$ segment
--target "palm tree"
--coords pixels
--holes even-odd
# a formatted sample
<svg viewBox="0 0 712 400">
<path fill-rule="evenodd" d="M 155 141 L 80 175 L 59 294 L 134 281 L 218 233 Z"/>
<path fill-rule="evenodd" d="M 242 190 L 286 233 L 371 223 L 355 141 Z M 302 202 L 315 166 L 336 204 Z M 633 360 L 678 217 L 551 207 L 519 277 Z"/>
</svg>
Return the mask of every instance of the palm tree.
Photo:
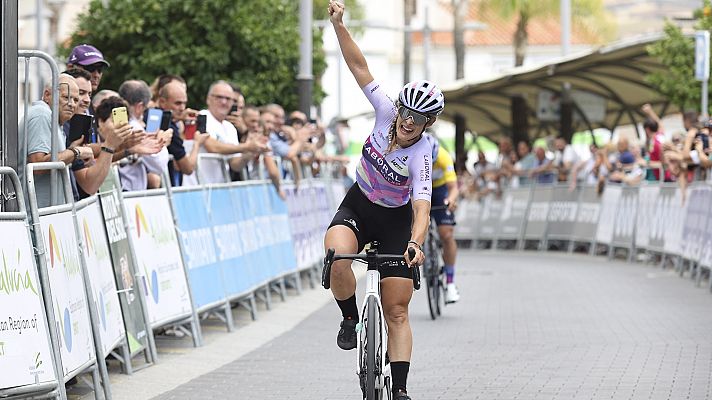
<svg viewBox="0 0 712 400">
<path fill-rule="evenodd" d="M 523 65 L 526 53 L 528 38 L 527 28 L 531 20 L 539 18 L 558 18 L 560 11 L 560 0 L 500 0 L 494 1 L 478 0 L 480 13 L 493 12 L 505 19 L 518 18 L 513 40 L 515 55 L 515 66 Z M 578 28 L 585 34 L 595 40 L 599 41 L 609 39 L 613 31 L 613 27 L 606 18 L 603 0 L 572 0 L 572 19 Z"/>
</svg>

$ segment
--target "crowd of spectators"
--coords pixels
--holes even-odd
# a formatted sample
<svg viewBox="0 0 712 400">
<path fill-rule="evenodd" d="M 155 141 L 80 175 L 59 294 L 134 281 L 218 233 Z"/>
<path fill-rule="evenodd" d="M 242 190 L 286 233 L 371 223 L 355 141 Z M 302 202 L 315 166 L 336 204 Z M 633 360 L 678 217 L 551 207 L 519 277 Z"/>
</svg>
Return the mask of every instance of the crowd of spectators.
<svg viewBox="0 0 712 400">
<path fill-rule="evenodd" d="M 514 188 L 535 184 L 539 185 L 558 184 L 567 185 L 572 190 L 581 185 L 595 186 L 600 195 L 608 184 L 636 186 L 644 182 L 671 182 L 679 184 L 683 191 L 683 197 L 689 183 L 695 181 L 712 181 L 709 132 L 710 122 L 699 122 L 697 112 L 687 112 L 683 114 L 684 132 L 672 134 L 669 139 L 665 134 L 663 124 L 650 105 L 646 104 L 640 109 L 646 117 L 642 124 L 645 135 L 645 141 L 636 141 L 642 145 L 633 145 L 629 138 L 622 136 L 604 146 L 589 145 L 588 154 L 579 154 L 562 136 L 551 140 L 538 140 L 533 147 L 523 140 L 516 144 L 516 151 L 510 139 L 505 137 L 498 141 L 498 153 L 494 161 L 489 161 L 481 150 L 471 172 L 461 173 L 460 184 L 465 195 L 480 198 L 489 194 L 500 195 L 505 188 Z"/>
<path fill-rule="evenodd" d="M 197 184 L 197 169 L 208 178 L 212 175 L 221 179 L 226 175 L 218 164 L 200 164 L 200 154 L 212 153 L 224 156 L 231 180 L 243 180 L 268 177 L 281 197 L 285 196 L 281 183 L 286 177 L 298 184 L 306 173 L 318 174 L 324 161 L 348 162 L 345 156 L 325 156 L 326 129 L 319 121 L 311 120 L 302 112 L 293 110 L 285 120 L 285 111 L 280 104 L 251 105 L 238 86 L 220 79 L 211 85 L 204 99 L 205 108 L 201 110 L 188 108 L 187 83 L 181 76 L 166 74 L 157 77 L 151 84 L 137 79 L 125 80 L 115 91 L 106 89 L 97 92 L 104 73 L 110 71 L 110 64 L 95 46 L 84 44 L 74 47 L 67 61 L 67 70 L 60 74 L 57 89 L 47 86 L 40 101 L 33 102 L 19 126 L 19 174 L 22 181 L 26 179 L 25 163 L 50 161 L 52 136 L 56 135 L 58 146 L 58 160 L 70 166 L 70 180 L 76 201 L 96 193 L 109 172 L 112 163 L 118 163 L 121 186 L 124 192 L 162 187 L 162 177 L 167 176 L 173 186 Z M 49 174 L 41 171 L 34 174 L 39 208 L 51 205 Z M 159 110 L 167 125 L 158 130 L 146 125 L 150 109 Z M 74 122 L 91 115 L 92 123 L 78 139 L 70 134 Z M 114 109 L 126 107 L 128 122 L 114 125 Z M 52 121 L 50 106 L 55 95 L 59 99 L 58 121 Z M 65 202 L 62 185 L 55 187 L 58 205 Z M 197 124 L 203 118 L 204 125 Z"/>
</svg>

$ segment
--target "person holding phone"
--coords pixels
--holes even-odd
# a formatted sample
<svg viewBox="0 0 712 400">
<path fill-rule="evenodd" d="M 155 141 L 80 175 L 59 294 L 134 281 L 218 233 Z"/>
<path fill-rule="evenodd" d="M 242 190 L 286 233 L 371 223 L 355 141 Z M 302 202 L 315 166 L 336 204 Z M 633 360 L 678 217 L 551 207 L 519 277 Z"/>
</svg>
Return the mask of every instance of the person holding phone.
<svg viewBox="0 0 712 400">
<path fill-rule="evenodd" d="M 360 252 L 366 244 L 374 240 L 379 241 L 379 251 L 404 255 L 406 264 L 381 270 L 381 292 L 383 309 L 388 328 L 388 352 L 392 377 L 393 400 L 411 400 L 406 390 L 412 350 L 412 334 L 408 313 L 409 304 L 413 294 L 413 271 L 410 267 L 421 264 L 424 260 L 422 246 L 428 232 L 432 186 L 432 148 L 423 134 L 435 121 L 444 108 L 445 103 L 442 91 L 432 82 L 425 80 L 410 81 L 401 89 L 395 102 L 388 95 L 383 85 L 373 77 L 363 54 L 351 36 L 343 20 L 344 5 L 332 0 L 328 4 L 328 11 L 344 60 L 359 86 L 375 110 L 375 126 L 363 145 L 362 156 L 357 168 L 357 182 L 349 190 L 325 233 L 324 249 L 334 248 L 337 253 L 355 254 Z M 356 284 L 350 261 L 333 262 L 331 273 L 331 290 L 343 316 L 336 342 L 341 349 L 348 350 L 356 348 L 356 327 L 359 320 L 355 294 Z M 408 253 L 411 248 L 416 252 L 413 259 Z"/>
<path fill-rule="evenodd" d="M 63 124 L 63 130 L 67 139 L 67 146 L 78 146 L 95 142 L 95 135 L 93 124 L 93 119 L 89 111 L 91 104 L 91 97 L 92 93 L 91 82 L 91 76 L 87 71 L 77 68 L 71 68 L 64 72 L 66 74 L 75 78 L 79 91 L 80 100 L 76 107 L 74 116 L 68 121 Z"/>
</svg>

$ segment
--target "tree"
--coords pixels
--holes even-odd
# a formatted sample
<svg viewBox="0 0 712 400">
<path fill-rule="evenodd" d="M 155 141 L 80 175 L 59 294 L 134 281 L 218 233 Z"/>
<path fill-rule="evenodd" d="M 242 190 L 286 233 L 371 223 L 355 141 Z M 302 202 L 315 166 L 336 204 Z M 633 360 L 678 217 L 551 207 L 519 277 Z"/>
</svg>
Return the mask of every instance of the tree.
<svg viewBox="0 0 712 400">
<path fill-rule="evenodd" d="M 493 11 L 505 19 L 518 18 L 513 40 L 515 55 L 515 66 L 521 66 L 524 62 L 528 40 L 528 34 L 527 29 L 530 21 L 537 18 L 551 18 L 558 17 L 560 12 L 560 0 L 502 0 L 494 1 L 480 0 L 479 4 L 481 12 Z M 606 18 L 602 0 L 572 0 L 572 18 L 576 23 L 577 27 L 594 39 L 607 38 L 611 36 L 613 28 Z"/>
<path fill-rule="evenodd" d="M 667 68 L 659 72 L 652 73 L 646 77 L 647 81 L 663 94 L 674 104 L 682 110 L 689 109 L 698 109 L 701 101 L 701 83 L 695 79 L 694 54 L 695 50 L 694 39 L 683 34 L 680 28 L 667 21 L 664 29 L 665 38 L 649 46 L 647 51 L 651 56 L 658 57 Z M 704 0 L 703 7 L 693 13 L 697 21 L 694 27 L 699 30 L 712 30 L 712 8 L 709 0 Z"/>
<path fill-rule="evenodd" d="M 209 85 L 216 80 L 223 79 L 239 85 L 244 92 L 249 103 L 260 104 L 274 102 L 284 105 L 286 109 L 296 109 L 298 103 L 296 78 L 299 64 L 299 2 L 290 0 L 109 0 L 105 8 L 102 0 L 91 0 L 88 11 L 79 16 L 78 27 L 64 51 L 65 56 L 73 46 L 82 43 L 91 43 L 101 50 L 111 65 L 102 80 L 102 87 L 116 89 L 125 79 L 143 79 L 150 83 L 160 74 L 169 73 L 181 75 L 187 80 L 191 107 L 203 106 Z M 318 77 L 322 75 L 326 67 L 321 30 L 314 30 L 313 76 Z M 315 79 L 313 102 L 317 105 L 325 95 L 318 79 Z M 327 1 L 321 0 L 315 9 L 315 15 L 325 14 Z"/>
</svg>

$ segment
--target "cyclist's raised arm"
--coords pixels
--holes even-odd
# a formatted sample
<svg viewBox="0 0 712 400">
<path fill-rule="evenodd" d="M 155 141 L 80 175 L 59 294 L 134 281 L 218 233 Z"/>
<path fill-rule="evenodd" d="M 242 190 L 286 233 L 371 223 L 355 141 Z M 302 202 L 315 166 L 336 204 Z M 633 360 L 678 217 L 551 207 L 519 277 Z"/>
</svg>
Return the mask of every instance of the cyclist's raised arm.
<svg viewBox="0 0 712 400">
<path fill-rule="evenodd" d="M 365 57 L 351 36 L 342 19 L 344 12 L 344 5 L 335 1 L 330 0 L 328 10 L 330 17 L 333 26 L 345 61 L 361 89 L 368 84 L 374 79 L 369 70 Z"/>
</svg>

